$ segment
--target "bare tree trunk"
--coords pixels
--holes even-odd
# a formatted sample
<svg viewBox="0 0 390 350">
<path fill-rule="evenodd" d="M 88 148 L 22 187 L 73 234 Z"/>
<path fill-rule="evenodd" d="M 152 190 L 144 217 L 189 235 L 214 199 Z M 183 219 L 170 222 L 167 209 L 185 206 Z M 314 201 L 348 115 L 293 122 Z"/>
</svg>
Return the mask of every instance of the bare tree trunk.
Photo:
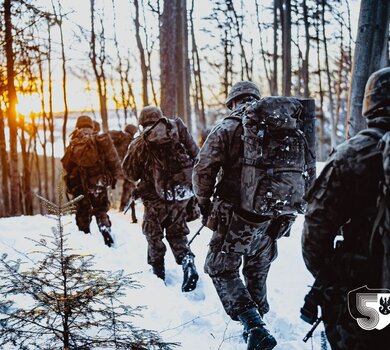
<svg viewBox="0 0 390 350">
<path fill-rule="evenodd" d="M 133 90 L 131 81 L 130 80 L 130 60 L 128 56 L 126 62 L 125 79 L 125 83 L 127 87 L 128 96 L 127 97 L 127 102 L 136 118 L 138 118 L 137 115 L 137 106 Z"/>
<path fill-rule="evenodd" d="M 142 96 L 143 106 L 147 106 L 149 104 L 148 91 L 148 67 L 146 63 L 145 51 L 142 42 L 140 34 L 139 7 L 138 0 L 134 0 L 135 12 L 135 16 L 134 21 L 136 32 L 136 41 L 140 56 L 141 69 L 142 77 Z"/>
<path fill-rule="evenodd" d="M 41 140 L 41 144 L 43 151 L 44 174 L 44 181 L 45 197 L 49 199 L 49 188 L 48 169 L 47 146 L 47 115 L 46 115 L 44 83 L 42 64 L 42 60 L 40 57 L 38 68 L 39 68 L 40 88 L 41 107 L 42 111 L 43 138 L 43 140 Z"/>
<path fill-rule="evenodd" d="M 27 145 L 25 135 L 25 122 L 23 117 L 20 122 L 21 124 L 21 145 L 23 165 L 23 184 L 22 189 L 23 187 L 24 207 L 24 214 L 29 215 L 33 215 L 33 202 L 31 186 L 31 176 L 30 159 L 30 155 L 29 148 Z"/>
<path fill-rule="evenodd" d="M 51 199 L 54 203 L 56 196 L 55 180 L 56 176 L 55 162 L 54 145 L 54 125 L 53 102 L 53 98 L 52 79 L 51 56 L 51 24 L 48 20 L 48 52 L 47 56 L 48 60 L 48 79 L 49 101 L 49 116 L 48 120 L 50 136 L 51 150 Z"/>
<path fill-rule="evenodd" d="M 233 73 L 232 66 L 232 47 L 231 28 L 229 27 L 224 29 L 224 37 L 223 41 L 224 49 L 224 68 L 223 87 L 225 98 L 226 101 L 229 91 L 229 90 L 232 84 Z"/>
<path fill-rule="evenodd" d="M 348 105 L 347 138 L 353 136 L 366 127 L 366 121 L 361 115 L 365 85 L 371 73 L 387 65 L 387 45 L 389 30 L 389 18 L 390 4 L 388 1 L 374 0 L 361 0 L 361 4 L 359 17 L 358 30 L 352 67 L 352 78 L 349 92 Z"/>
<path fill-rule="evenodd" d="M 69 111 L 68 112 L 67 89 L 67 81 L 66 60 L 64 42 L 63 29 L 62 25 L 63 21 L 63 17 L 61 11 L 61 4 L 58 0 L 59 12 L 59 20 L 57 17 L 57 23 L 59 28 L 60 34 L 61 51 L 62 65 L 62 87 L 63 93 L 64 109 L 63 124 L 62 128 L 63 146 L 65 151 L 66 144 L 67 128 L 68 117 Z"/>
<path fill-rule="evenodd" d="M 283 20 L 283 86 L 283 95 L 287 96 L 291 96 L 291 0 L 284 0 L 284 9 L 281 10 L 284 11 Z"/>
<path fill-rule="evenodd" d="M 305 31 L 305 57 L 303 63 L 303 72 L 304 92 L 304 96 L 306 97 L 310 97 L 309 84 L 309 66 L 310 44 L 310 34 L 309 30 L 308 11 L 306 0 L 303 0 L 303 5 L 302 3 L 303 11 L 303 15 Z"/>
<path fill-rule="evenodd" d="M 206 123 L 206 119 L 204 105 L 203 91 L 201 71 L 200 66 L 200 62 L 198 48 L 196 42 L 195 32 L 193 18 L 194 0 L 192 2 L 190 13 L 191 32 L 192 42 L 192 50 L 193 70 L 195 89 L 194 103 L 195 107 L 195 112 L 199 119 L 200 123 L 200 129 L 205 131 L 207 126 Z"/>
<path fill-rule="evenodd" d="M 325 134 L 323 106 L 324 102 L 322 82 L 322 72 L 320 56 L 320 38 L 319 27 L 320 25 L 319 20 L 316 24 L 316 36 L 317 58 L 317 63 L 318 83 L 320 100 L 320 104 L 319 109 L 317 114 L 320 120 L 319 145 L 319 160 L 324 162 L 325 157 L 324 146 L 325 142 L 324 138 Z M 317 4 L 317 12 L 319 12 L 318 2 Z"/>
<path fill-rule="evenodd" d="M 189 80 L 188 71 L 189 67 L 188 50 L 188 34 L 186 0 L 177 0 L 176 9 L 176 28 L 177 32 L 176 51 L 176 61 L 177 69 L 176 80 L 177 78 L 176 87 L 176 113 L 183 118 L 191 133 L 191 123 L 189 111 Z"/>
<path fill-rule="evenodd" d="M 177 40 L 176 15 L 176 0 L 165 0 L 163 6 L 163 12 L 161 16 L 160 37 L 160 54 L 161 76 L 161 108 L 164 114 L 170 116 L 174 116 L 176 112 L 176 96 L 177 82 L 175 77 L 177 73 L 175 44 Z"/>
<path fill-rule="evenodd" d="M 118 70 L 120 81 L 120 92 L 122 108 L 123 108 L 125 124 L 127 124 L 128 112 L 128 102 L 126 98 L 125 81 L 126 77 L 124 76 L 123 67 L 123 61 L 120 53 L 118 39 L 117 40 L 116 18 L 116 13 L 115 0 L 112 0 L 113 17 L 114 39 L 114 43 L 116 50 L 117 57 L 118 63 L 117 72 Z M 118 122 L 119 124 L 119 119 Z"/>
<path fill-rule="evenodd" d="M 4 127 L 4 116 L 3 111 L 0 107 L 0 152 L 1 168 L 2 188 L 1 186 L 2 192 L 2 216 L 10 216 L 9 190 L 9 164 L 7 152 L 6 147 Z"/>
<path fill-rule="evenodd" d="M 192 118 L 190 98 L 191 78 L 191 70 L 189 53 L 188 46 L 189 48 L 188 29 L 187 2 L 187 0 L 182 0 L 183 7 L 181 13 L 183 21 L 184 37 L 184 56 L 183 60 L 184 70 L 184 97 L 183 97 L 185 109 L 185 114 L 183 115 L 187 122 L 187 127 L 189 132 L 192 133 Z"/>
<path fill-rule="evenodd" d="M 157 107 L 158 103 L 157 98 L 157 94 L 156 92 L 154 83 L 153 78 L 151 66 L 151 56 L 152 50 L 148 51 L 148 71 L 150 84 L 153 98 L 153 102 Z"/>
<path fill-rule="evenodd" d="M 327 43 L 326 32 L 325 17 L 325 13 L 326 1 L 322 0 L 322 13 L 321 17 L 322 25 L 322 29 L 324 48 L 325 59 L 327 78 L 328 89 L 329 101 L 329 105 L 331 120 L 331 149 L 335 148 L 337 144 L 337 126 L 335 123 L 334 107 L 333 96 L 332 86 L 329 63 L 329 59 Z"/>
<path fill-rule="evenodd" d="M 256 20 L 258 28 L 259 33 L 260 45 L 261 55 L 263 60 L 264 70 L 269 86 L 272 95 L 273 87 L 273 86 L 269 71 L 267 64 L 266 52 L 265 51 L 264 47 L 263 38 L 260 20 L 260 16 L 259 5 L 257 0 L 255 0 L 256 12 Z"/>
<path fill-rule="evenodd" d="M 13 37 L 12 28 L 11 0 L 4 0 L 4 12 L 5 34 L 5 45 L 7 64 L 7 79 L 8 101 L 8 112 L 7 110 L 9 132 L 10 134 L 10 168 L 11 200 L 11 215 L 14 216 L 21 215 L 20 188 L 20 178 L 18 168 L 17 137 L 16 105 L 17 99 L 14 81 L 15 77 L 14 66 Z"/>
<path fill-rule="evenodd" d="M 147 56 L 147 64 L 148 77 L 153 98 L 153 101 L 154 105 L 158 105 L 158 100 L 152 73 L 152 67 L 151 58 L 155 41 L 154 39 L 150 45 L 149 46 L 149 41 L 148 32 L 146 26 L 144 26 L 145 47 Z M 159 1 L 157 1 L 157 8 L 156 12 L 157 12 L 159 26 L 160 24 L 160 10 Z M 145 12 L 144 4 L 145 3 L 141 2 L 143 15 L 144 23 L 146 23 Z M 150 6 L 150 2 L 148 2 L 148 6 Z"/>
<path fill-rule="evenodd" d="M 91 30 L 90 47 L 91 49 L 90 54 L 90 58 L 95 76 L 97 86 L 100 108 L 101 117 L 102 121 L 102 128 L 104 132 L 108 132 L 108 120 L 106 88 L 106 82 L 104 70 L 105 54 L 104 39 L 104 33 L 101 33 L 100 38 L 100 52 L 98 57 L 97 52 L 96 43 L 95 20 L 95 0 L 90 0 L 90 10 Z"/>
<path fill-rule="evenodd" d="M 274 0 L 273 7 L 273 67 L 272 82 L 271 95 L 278 95 L 278 31 L 279 27 L 278 16 L 279 0 Z"/>
<path fill-rule="evenodd" d="M 164 3 L 164 9 L 161 17 L 160 36 L 160 55 L 161 77 L 161 107 L 164 114 L 172 116 L 177 114 L 183 118 L 190 130 L 191 124 L 189 110 L 189 73 L 188 40 L 186 0 L 166 0 Z"/>
<path fill-rule="evenodd" d="M 34 117 L 32 126 L 33 132 L 33 143 L 34 141 L 33 155 L 31 163 L 31 168 L 33 167 L 34 159 L 35 157 L 35 165 L 37 178 L 38 188 L 38 193 L 41 197 L 42 195 L 42 180 L 40 162 L 37 150 L 37 138 L 38 128 L 35 122 L 35 118 Z M 39 205 L 39 213 L 42 214 L 43 212 L 42 201 L 38 201 Z"/>
<path fill-rule="evenodd" d="M 337 128 L 339 122 L 340 110 L 341 96 L 342 90 L 341 86 L 343 77 L 342 75 L 343 71 L 345 57 L 344 46 L 344 38 L 343 27 L 344 29 L 343 23 L 339 22 L 341 28 L 340 35 L 340 55 L 338 65 L 337 77 L 336 98 L 335 122 L 336 128 Z"/>
</svg>

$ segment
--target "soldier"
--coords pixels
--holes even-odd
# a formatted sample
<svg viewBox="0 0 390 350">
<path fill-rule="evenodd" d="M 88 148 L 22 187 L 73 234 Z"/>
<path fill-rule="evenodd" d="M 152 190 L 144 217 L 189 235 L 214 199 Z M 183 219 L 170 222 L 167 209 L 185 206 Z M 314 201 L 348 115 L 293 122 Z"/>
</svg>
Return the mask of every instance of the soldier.
<svg viewBox="0 0 390 350">
<path fill-rule="evenodd" d="M 114 130 L 109 132 L 112 139 L 116 148 L 121 161 L 122 162 L 126 154 L 129 145 L 133 139 L 135 134 L 138 130 L 136 126 L 132 124 L 125 125 L 124 131 L 120 131 Z M 135 203 L 134 199 L 131 199 L 131 195 L 135 187 L 134 182 L 124 179 L 121 197 L 120 202 L 120 211 L 124 211 L 128 204 L 131 210 L 132 222 L 137 224 L 137 220 L 135 210 Z M 129 203 L 130 198 L 132 202 Z"/>
<path fill-rule="evenodd" d="M 191 178 L 193 163 L 198 151 L 198 147 L 181 119 L 169 119 L 163 116 L 159 107 L 147 106 L 140 112 L 139 123 L 143 128 L 142 134 L 131 143 L 123 163 L 124 175 L 131 181 L 139 181 L 136 191 L 142 199 L 145 209 L 142 228 L 148 243 L 148 262 L 152 267 L 153 273 L 158 277 L 165 280 L 165 272 L 164 257 L 167 249 L 163 242 L 164 234 L 171 248 L 177 264 L 182 265 L 184 274 L 182 288 L 183 293 L 195 289 L 198 278 L 194 262 L 194 255 L 189 248 L 187 237 L 189 229 L 186 223 L 187 215 L 186 208 L 189 201 L 193 196 Z M 179 179 L 184 182 L 174 182 Z"/>
<path fill-rule="evenodd" d="M 382 154 L 378 142 L 386 132 L 390 132 L 390 68 L 384 68 L 372 74 L 366 85 L 362 111 L 363 117 L 367 118 L 368 127 L 338 147 L 330 156 L 322 172 L 307 195 L 308 209 L 305 218 L 302 240 L 303 257 L 307 267 L 316 279 L 316 288 L 308 296 L 315 305 L 321 305 L 326 334 L 333 350 L 350 350 L 389 349 L 390 333 L 389 329 L 364 331 L 352 317 L 347 299 L 348 292 L 363 286 L 373 289 L 390 288 L 389 258 L 384 258 L 384 253 L 386 236 L 376 230 L 373 224 L 382 222 L 378 219 L 378 199 L 381 195 L 380 189 L 384 179 Z M 343 237 L 334 245 L 336 236 Z M 387 248 L 390 240 L 387 235 Z"/>
<path fill-rule="evenodd" d="M 108 133 L 97 135 L 94 129 L 94 125 L 92 119 L 88 116 L 81 116 L 77 118 L 76 129 L 72 132 L 70 143 L 66 149 L 65 154 L 61 161 L 66 172 L 65 179 L 67 190 L 74 197 L 84 195 L 83 199 L 77 203 L 76 222 L 79 229 L 87 234 L 90 233 L 90 224 L 93 214 L 96 218 L 97 224 L 107 246 L 111 247 L 114 242 L 111 233 L 111 222 L 107 213 L 110 207 L 110 203 L 107 194 L 107 187 L 112 185 L 115 180 L 122 177 L 122 172 L 119 158 L 111 139 Z"/>
<path fill-rule="evenodd" d="M 227 314 L 235 321 L 241 321 L 244 327 L 244 338 L 247 342 L 247 349 L 272 349 L 276 344 L 274 337 L 266 330 L 262 316 L 269 311 L 266 293 L 266 279 L 272 261 L 276 258 L 277 252 L 276 240 L 270 236 L 263 234 L 270 222 L 270 218 L 256 215 L 246 212 L 240 208 L 240 198 L 241 160 L 243 150 L 241 137 L 243 130 L 242 123 L 240 119 L 246 103 L 261 99 L 258 87 L 253 82 L 242 81 L 233 85 L 227 98 L 226 105 L 239 118 L 226 118 L 221 121 L 211 130 L 200 151 L 194 167 L 193 180 L 194 190 L 197 197 L 203 218 L 203 222 L 214 232 L 210 242 L 205 264 L 205 271 L 211 278 Z M 251 249 L 251 253 L 225 251 L 222 246 L 229 227 L 237 233 L 242 232 L 251 236 L 262 237 Z M 237 213 L 246 220 L 257 223 L 255 231 L 246 233 L 246 222 L 233 222 L 233 217 Z M 239 272 L 242 261 L 245 285 L 241 279 Z M 219 180 L 215 190 L 215 184 L 218 176 Z M 209 200 L 213 195 L 213 201 L 212 205 Z M 247 251 L 247 247 L 243 245 L 243 251 Z"/>
</svg>

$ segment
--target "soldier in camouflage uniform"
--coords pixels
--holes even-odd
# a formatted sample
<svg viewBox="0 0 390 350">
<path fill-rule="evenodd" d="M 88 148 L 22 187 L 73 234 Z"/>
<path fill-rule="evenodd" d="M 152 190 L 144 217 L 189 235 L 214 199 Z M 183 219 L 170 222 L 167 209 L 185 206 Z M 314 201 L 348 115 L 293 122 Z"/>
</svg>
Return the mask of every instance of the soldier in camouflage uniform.
<svg viewBox="0 0 390 350">
<path fill-rule="evenodd" d="M 317 280 L 318 288 L 310 295 L 317 304 L 321 305 L 323 319 L 327 336 L 333 350 L 382 350 L 390 348 L 390 329 L 366 331 L 360 328 L 348 311 L 347 292 L 366 285 L 371 289 L 388 288 L 390 284 L 388 266 L 385 262 L 380 235 L 374 234 L 373 225 L 378 212 L 377 203 L 380 182 L 384 179 L 382 153 L 377 147 L 378 141 L 384 133 L 390 131 L 390 68 L 385 68 L 372 74 L 366 85 L 362 111 L 368 122 L 368 128 L 342 144 L 332 153 L 322 172 L 307 195 L 308 209 L 305 219 L 302 240 L 303 255 L 306 266 Z M 334 242 L 337 235 L 342 235 L 343 239 L 335 247 Z M 385 265 L 387 268 L 387 277 L 382 279 Z"/>
<path fill-rule="evenodd" d="M 104 134 L 96 135 L 93 122 L 91 118 L 87 116 L 81 116 L 77 119 L 75 131 L 71 135 L 71 140 L 69 145 L 62 160 L 63 166 L 66 172 L 65 180 L 67 187 L 67 191 L 74 197 L 84 195 L 83 199 L 77 203 L 76 222 L 79 229 L 89 235 L 92 216 L 95 216 L 99 229 L 103 236 L 105 244 L 110 247 L 114 243 L 111 234 L 111 222 L 107 213 L 110 207 L 107 192 L 107 187 L 112 185 L 112 182 L 119 178 L 122 178 L 122 172 L 119 158 L 111 139 L 108 134 Z M 87 168 L 80 167 L 71 156 L 72 143 L 74 143 L 80 133 L 90 135 L 94 140 L 100 158 L 94 166 Z"/>
<path fill-rule="evenodd" d="M 258 349 L 271 349 L 276 345 L 276 341 L 265 328 L 262 316 L 269 311 L 266 292 L 266 280 L 271 263 L 277 256 L 276 240 L 268 235 L 264 234 L 270 223 L 270 218 L 259 216 L 243 211 L 240 207 L 240 194 L 241 166 L 240 159 L 243 155 L 243 147 L 241 137 L 243 130 L 242 124 L 239 119 L 225 118 L 212 129 L 201 149 L 194 167 L 193 180 L 194 189 L 203 217 L 203 221 L 214 232 L 209 245 L 209 250 L 205 264 L 205 272 L 210 275 L 220 299 L 226 312 L 233 320 L 240 321 L 244 327 L 244 336 L 248 344 L 247 350 Z M 248 102 L 260 99 L 260 92 L 254 83 L 246 81 L 235 83 L 231 89 L 226 102 L 227 107 L 235 113 Z M 245 220 L 257 223 L 254 230 L 245 224 Z M 239 270 L 242 263 L 245 283 L 240 278 Z M 236 212 L 244 221 L 237 220 Z M 219 179 L 215 190 L 215 185 L 218 175 Z M 213 203 L 210 205 L 210 199 L 213 195 Z M 227 237 L 228 231 L 232 233 Z"/>
<path fill-rule="evenodd" d="M 148 254 L 147 258 L 148 262 L 152 267 L 154 274 L 161 279 L 165 280 L 165 269 L 164 258 L 166 251 L 166 247 L 163 241 L 164 235 L 168 242 L 178 265 L 182 265 L 184 274 L 182 289 L 185 293 L 195 288 L 198 277 L 194 263 L 194 255 L 191 251 L 188 245 L 187 235 L 189 234 L 189 229 L 186 222 L 187 217 L 186 208 L 189 200 L 177 201 L 167 201 L 163 199 L 157 194 L 154 182 L 152 166 L 146 165 L 148 157 L 147 147 L 143 140 L 143 136 L 146 130 L 163 116 L 161 111 L 158 107 L 148 106 L 141 111 L 139 119 L 139 123 L 143 128 L 143 133 L 130 144 L 128 151 L 122 165 L 127 178 L 132 181 L 141 181 L 137 186 L 135 197 L 140 196 L 145 207 L 144 217 L 142 226 L 143 232 L 146 237 L 148 244 Z M 178 118 L 174 120 L 178 127 L 180 142 L 185 148 L 192 159 L 195 159 L 198 152 L 198 147 L 181 119 Z"/>
<path fill-rule="evenodd" d="M 129 145 L 133 139 L 135 134 L 138 130 L 136 126 L 131 124 L 125 125 L 124 131 L 113 130 L 109 132 L 112 139 L 116 148 L 121 161 L 122 162 L 126 154 Z M 120 202 L 120 211 L 124 211 L 129 201 L 135 186 L 134 182 L 124 179 L 121 197 Z M 135 210 L 135 201 L 131 199 L 129 206 L 131 210 L 132 219 L 133 223 L 137 223 L 137 220 Z"/>
</svg>

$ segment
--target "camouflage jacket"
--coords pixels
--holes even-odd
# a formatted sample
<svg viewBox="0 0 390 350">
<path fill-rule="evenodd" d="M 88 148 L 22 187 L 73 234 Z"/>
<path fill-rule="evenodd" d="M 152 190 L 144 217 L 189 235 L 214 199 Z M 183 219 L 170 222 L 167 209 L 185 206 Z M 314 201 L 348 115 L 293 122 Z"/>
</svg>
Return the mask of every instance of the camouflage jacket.
<svg viewBox="0 0 390 350">
<path fill-rule="evenodd" d="M 371 260 L 367 265 L 363 262 L 369 258 L 370 240 L 373 224 L 377 211 L 378 184 L 383 178 L 383 169 L 381 151 L 376 148 L 378 139 L 372 136 L 369 128 L 342 144 L 332 153 L 323 170 L 307 194 L 308 208 L 305 218 L 302 240 L 303 257 L 306 265 L 315 277 L 320 271 L 327 270 L 332 266 L 337 266 L 338 273 L 342 276 L 364 283 L 369 283 L 369 279 L 373 281 L 381 277 L 377 274 L 371 275 L 365 268 L 369 266 L 375 272 L 375 264 L 381 270 L 381 260 Z M 377 124 L 373 121 L 370 126 L 382 127 L 383 132 L 390 130 L 390 120 L 385 123 Z M 341 233 L 344 238 L 339 248 L 334 249 L 334 239 Z M 373 245 L 374 255 L 381 255 L 381 247 Z"/>
<path fill-rule="evenodd" d="M 200 203 L 203 203 L 209 200 L 211 196 L 215 195 L 223 199 L 236 204 L 240 204 L 240 192 L 241 170 L 240 158 L 243 156 L 243 147 L 241 139 L 241 135 L 243 130 L 242 123 L 236 119 L 224 118 L 211 130 L 200 151 L 194 167 L 193 178 L 193 183 L 194 191 Z M 235 110 L 237 118 L 241 116 L 240 111 L 243 107 L 240 107 Z M 215 187 L 217 180 L 217 176 L 219 180 L 215 191 Z"/>
<path fill-rule="evenodd" d="M 148 158 L 146 148 L 146 146 L 141 134 L 140 136 L 135 138 L 130 144 L 126 155 L 122 163 L 125 177 L 130 181 L 136 181 L 141 180 L 137 186 L 137 189 L 144 203 L 150 201 L 161 201 L 155 190 L 153 178 L 153 171 L 145 165 Z M 184 146 L 190 156 L 195 160 L 199 150 L 197 145 L 181 118 L 169 119 L 177 124 L 180 141 Z"/>
</svg>

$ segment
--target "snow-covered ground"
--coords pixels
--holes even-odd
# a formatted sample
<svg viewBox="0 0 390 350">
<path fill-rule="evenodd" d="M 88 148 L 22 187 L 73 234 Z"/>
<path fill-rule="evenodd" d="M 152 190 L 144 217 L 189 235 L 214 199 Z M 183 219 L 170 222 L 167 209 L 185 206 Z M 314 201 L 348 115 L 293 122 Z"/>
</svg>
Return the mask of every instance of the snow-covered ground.
<svg viewBox="0 0 390 350">
<path fill-rule="evenodd" d="M 97 267 L 112 270 L 124 269 L 127 273 L 136 273 L 135 278 L 145 287 L 129 291 L 127 302 L 131 305 L 144 305 L 148 307 L 143 313 L 143 318 L 134 319 L 134 324 L 140 327 L 158 330 L 166 341 L 180 342 L 183 350 L 230 350 L 247 349 L 241 338 L 241 325 L 237 322 L 231 321 L 224 311 L 209 277 L 203 273 L 203 265 L 207 251 L 211 231 L 205 228 L 192 244 L 200 277 L 197 290 L 185 294 L 181 293 L 182 272 L 181 267 L 175 264 L 171 251 L 168 249 L 166 257 L 167 277 L 166 285 L 152 274 L 146 262 L 147 245 L 141 229 L 143 210 L 142 204 L 137 204 L 138 224 L 131 223 L 129 212 L 125 215 L 114 210 L 110 211 L 115 246 L 111 249 L 105 246 L 95 222 L 91 226 L 92 235 L 86 235 L 78 230 L 73 216 L 65 217 L 65 232 L 71 232 L 68 240 L 69 246 L 83 253 L 90 253 L 96 256 Z M 306 345 L 302 339 L 311 326 L 300 319 L 299 309 L 313 279 L 304 266 L 300 245 L 303 216 L 300 215 L 293 227 L 291 237 L 279 239 L 279 255 L 271 268 L 268 283 L 268 291 L 271 310 L 265 317 L 268 328 L 276 336 L 278 343 L 275 350 L 299 350 L 312 349 L 311 340 Z M 49 234 L 55 221 L 40 215 L 26 217 L 0 218 L 0 253 L 8 252 L 11 257 L 16 253 L 13 248 L 23 252 L 33 251 L 33 243 L 24 237 L 39 238 L 39 234 Z M 318 326 L 313 341 L 314 349 L 320 349 L 320 332 L 323 328 Z M 190 223 L 191 237 L 201 225 L 200 220 Z"/>
</svg>

